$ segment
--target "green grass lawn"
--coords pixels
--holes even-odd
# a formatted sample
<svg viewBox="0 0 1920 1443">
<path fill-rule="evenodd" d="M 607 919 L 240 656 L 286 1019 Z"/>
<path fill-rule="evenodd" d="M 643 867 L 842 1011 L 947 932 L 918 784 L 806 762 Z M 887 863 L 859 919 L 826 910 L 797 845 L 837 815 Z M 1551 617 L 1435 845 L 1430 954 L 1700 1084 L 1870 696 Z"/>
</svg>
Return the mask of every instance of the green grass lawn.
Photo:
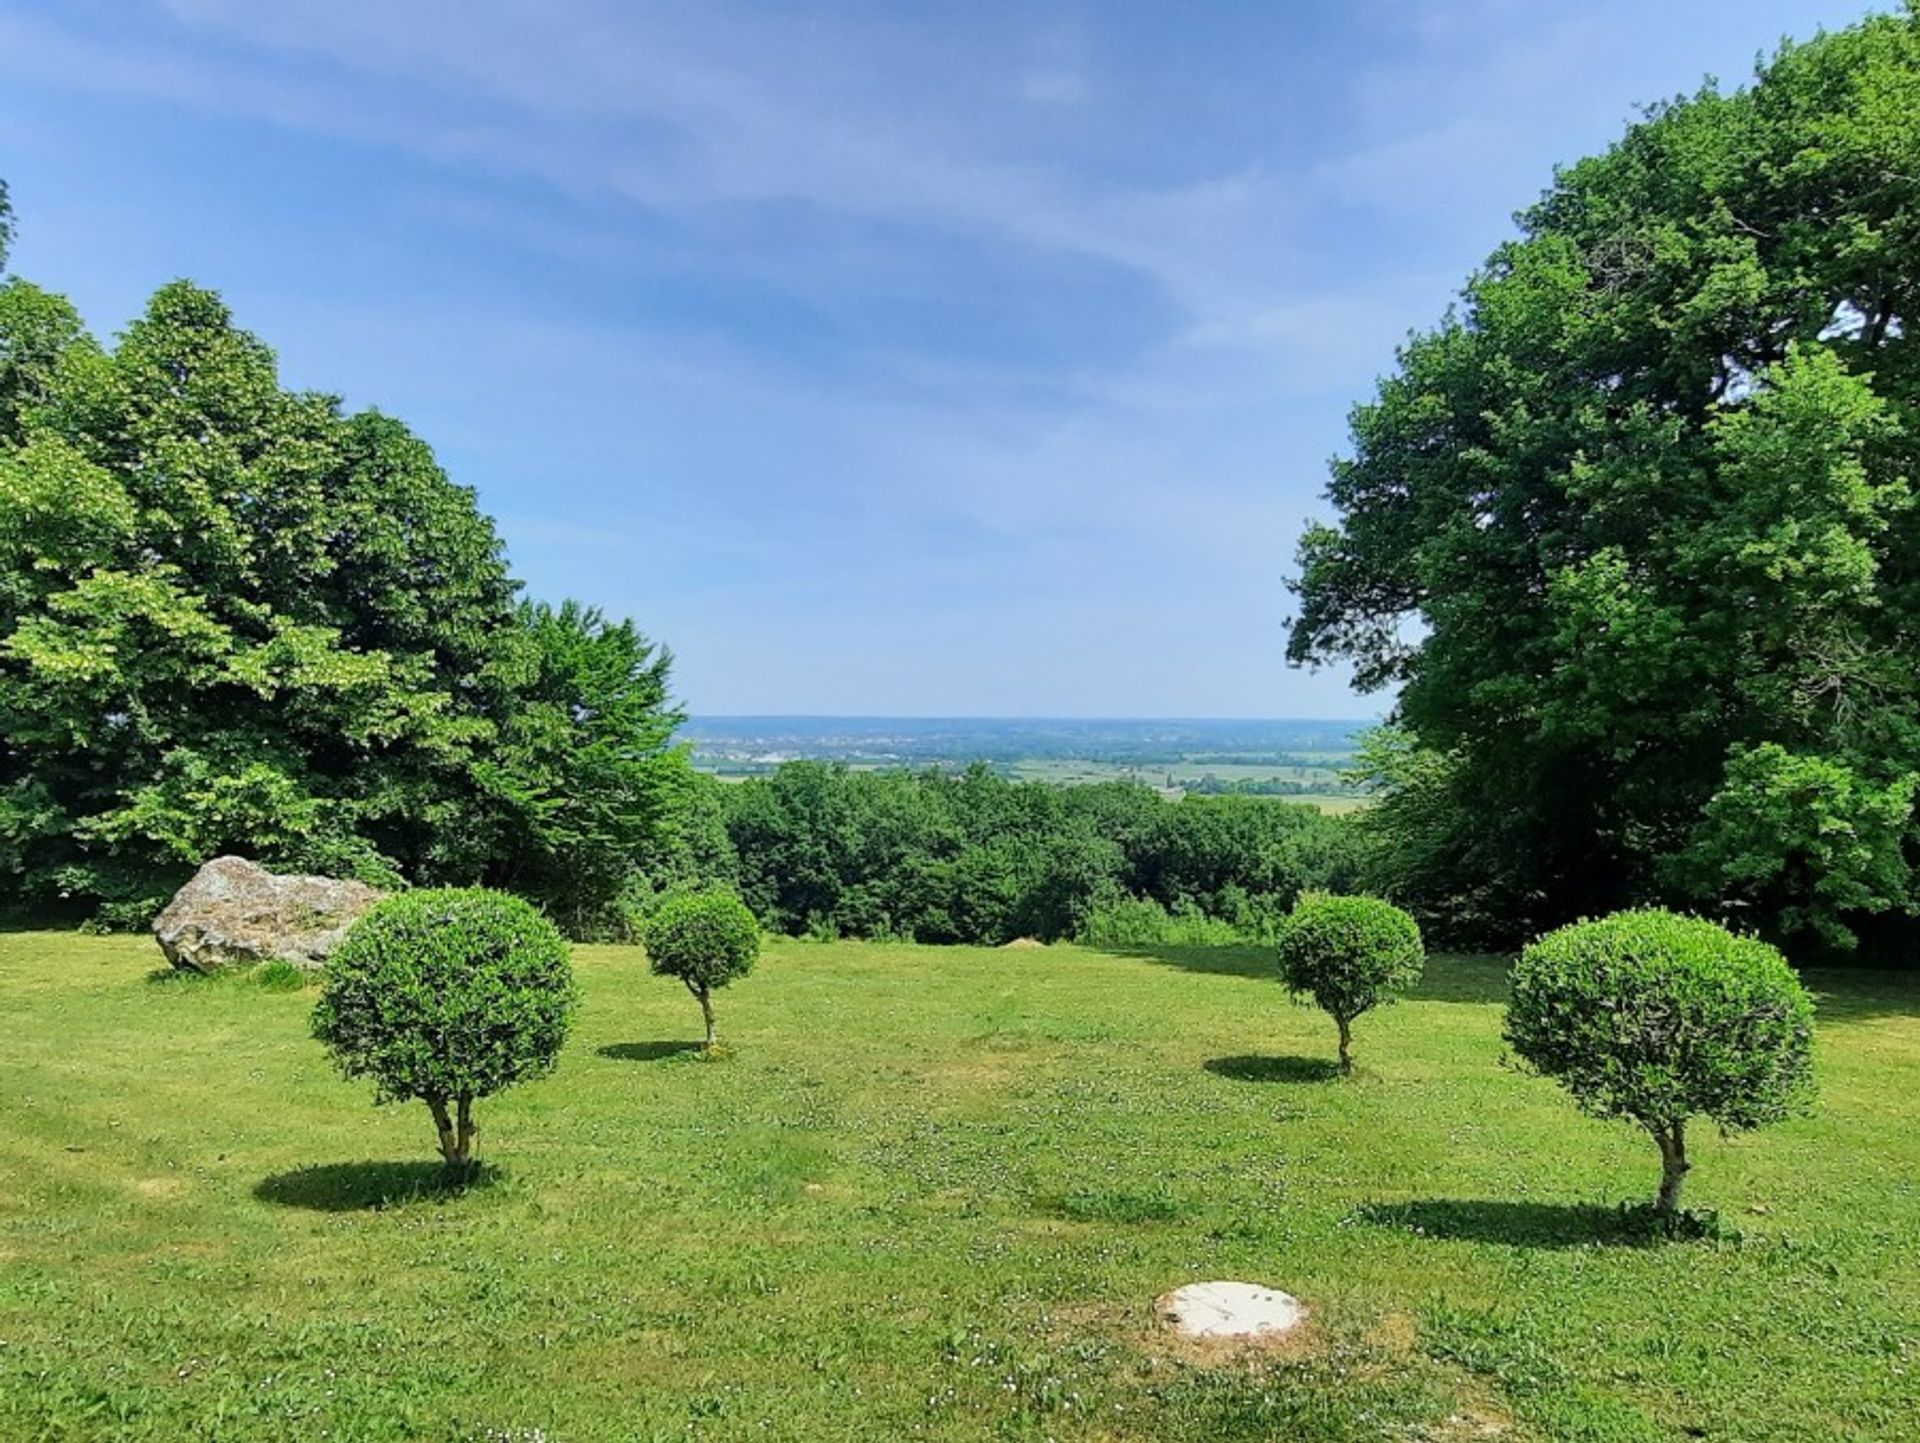
<svg viewBox="0 0 1920 1443">
<path fill-rule="evenodd" d="M 1330 1081 L 1331 1024 L 1287 1002 L 1256 952 L 1151 955 L 782 944 L 720 1002 L 731 1055 L 708 1063 L 683 1050 L 700 1023 L 693 1001 L 623 949 L 582 948 L 583 1014 L 558 1074 L 480 1109 L 490 1180 L 459 1196 L 436 1195 L 425 1108 L 372 1108 L 367 1088 L 341 1083 L 304 1030 L 313 995 L 236 982 L 154 981 L 151 942 L 39 934 L 0 937 L 0 1439 L 311 1440 L 1017 1439 L 1204 1440 L 1894 1440 L 1920 1438 L 1920 978 L 1823 975 L 1818 1116 L 1731 1142 L 1702 1129 L 1690 1202 L 1720 1212 L 1719 1237 L 1649 1246 L 1621 1229 L 1610 1205 L 1650 1194 L 1657 1160 L 1643 1137 L 1580 1118 L 1554 1087 L 1501 1068 L 1498 964 L 1440 959 L 1417 1000 L 1359 1024 L 1359 1076 Z M 1240 1278 L 1290 1289 L 1313 1309 L 1309 1334 L 1281 1352 L 1201 1355 L 1174 1345 L 1153 1325 L 1155 1295 L 1202 1278 Z"/>
</svg>

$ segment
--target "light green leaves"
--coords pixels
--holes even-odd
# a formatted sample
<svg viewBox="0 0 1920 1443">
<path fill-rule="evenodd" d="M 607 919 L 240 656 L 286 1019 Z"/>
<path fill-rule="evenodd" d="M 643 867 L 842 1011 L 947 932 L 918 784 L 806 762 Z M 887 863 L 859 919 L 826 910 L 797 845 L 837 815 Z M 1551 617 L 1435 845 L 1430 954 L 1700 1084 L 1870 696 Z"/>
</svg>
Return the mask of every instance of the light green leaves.
<svg viewBox="0 0 1920 1443">
<path fill-rule="evenodd" d="M 678 714 L 667 701 L 668 656 L 633 629 L 574 607 L 518 610 L 493 526 L 399 422 L 371 413 L 344 418 L 331 398 L 282 390 L 271 350 L 235 325 L 218 295 L 182 281 L 163 288 L 111 352 L 87 342 L 67 304 L 18 281 L 0 287 L 0 726 L 20 773 L 0 814 L 0 841 L 27 900 L 162 896 L 209 854 L 237 850 L 274 866 L 316 866 L 387 878 L 502 882 L 547 898 L 578 926 L 605 910 L 658 837 L 684 761 L 669 745 Z"/>
</svg>

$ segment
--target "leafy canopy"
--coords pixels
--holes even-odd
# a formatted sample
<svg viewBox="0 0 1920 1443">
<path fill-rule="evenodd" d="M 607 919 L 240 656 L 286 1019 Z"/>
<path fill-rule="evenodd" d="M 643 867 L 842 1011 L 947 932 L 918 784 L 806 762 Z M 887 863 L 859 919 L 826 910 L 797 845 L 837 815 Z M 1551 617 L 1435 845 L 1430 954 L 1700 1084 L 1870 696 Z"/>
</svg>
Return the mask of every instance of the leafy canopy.
<svg viewBox="0 0 1920 1443">
<path fill-rule="evenodd" d="M 552 923 L 521 898 L 481 889 L 421 889 L 384 899 L 366 913 L 329 958 L 323 991 L 312 1020 L 313 1035 L 327 1046 L 345 1077 L 372 1079 L 379 1101 L 476 1099 L 551 1073 L 566 1038 L 577 998 L 566 944 Z"/>
<path fill-rule="evenodd" d="M 981 763 L 961 773 L 856 771 L 819 762 L 792 762 L 765 776 L 725 785 L 704 777 L 693 790 L 694 814 L 704 813 L 709 828 L 677 866 L 682 877 L 732 882 L 769 930 L 997 945 L 1022 936 L 1049 940 L 1106 931 L 1111 912 L 1130 896 L 1150 900 L 1171 920 L 1215 919 L 1225 927 L 1260 932 L 1306 888 L 1352 885 L 1356 850 L 1350 824 L 1313 809 L 1262 796 L 1188 796 L 1175 802 L 1131 781 L 1064 786 L 1011 781 Z"/>
<path fill-rule="evenodd" d="M 667 699 L 669 657 L 633 629 L 582 607 L 517 604 L 494 526 L 403 424 L 374 412 L 344 415 L 334 397 L 283 390 L 271 351 L 235 324 L 217 295 L 182 281 L 163 288 L 110 351 L 91 341 L 67 302 L 16 279 L 0 285 L 0 860 L 24 903 L 120 901 L 150 907 L 210 855 L 233 851 L 279 867 L 358 875 L 373 882 L 505 884 L 549 903 L 571 929 L 594 931 L 664 828 L 686 760 L 668 744 L 680 716 Z"/>
<path fill-rule="evenodd" d="M 1382 818 L 1412 827 L 1419 871 L 1394 885 L 1427 918 L 1504 939 L 1640 897 L 1739 905 L 1773 934 L 1847 948 L 1876 914 L 1920 914 L 1920 881 L 1913 870 L 1920 675 L 1909 662 L 1920 631 L 1920 513 L 1912 503 L 1920 430 L 1920 7 L 1782 49 L 1745 91 L 1701 93 L 1655 107 L 1608 152 L 1567 167 L 1467 287 L 1458 312 L 1402 350 L 1397 371 L 1353 417 L 1353 455 L 1335 465 L 1329 493 L 1339 519 L 1305 534 L 1289 655 L 1298 663 L 1351 661 L 1363 687 L 1401 686 L 1398 722 L 1432 764 L 1401 768 L 1423 789 L 1420 804 Z"/>
<path fill-rule="evenodd" d="M 516 611 L 518 638 L 497 667 L 509 682 L 494 745 L 475 758 L 475 771 L 496 824 L 487 875 L 497 884 L 542 899 L 571 934 L 587 938 L 620 931 L 613 908 L 631 876 L 679 831 L 678 814 L 687 804 L 688 757 L 670 741 L 683 715 L 669 698 L 670 652 L 649 642 L 630 621 L 612 622 L 595 609 L 570 601 L 557 606 L 523 602 Z"/>
<path fill-rule="evenodd" d="M 1751 1130 L 1787 1117 L 1807 1105 L 1812 1089 L 1812 1002 L 1779 950 L 1755 938 L 1739 936 L 1710 921 L 1659 910 L 1627 911 L 1561 928 L 1526 947 L 1513 971 L 1505 1037 L 1518 1055 L 1536 1070 L 1560 1082 L 1583 1110 L 1597 1117 L 1630 1120 L 1655 1130 L 1704 1114 L 1729 1131 Z"/>
<path fill-rule="evenodd" d="M 674 892 L 661 899 L 645 922 L 644 943 L 653 972 L 682 980 L 692 991 L 703 994 L 725 986 L 751 972 L 760 951 L 760 928 L 753 915 L 734 893 L 717 889 Z"/>
<path fill-rule="evenodd" d="M 1337 1021 L 1349 1022 L 1375 1007 L 1392 1003 L 1417 983 L 1424 968 L 1425 953 L 1418 926 L 1406 912 L 1378 898 L 1313 893 L 1303 896 L 1281 923 L 1276 940 L 1281 976 L 1291 992 L 1308 997 Z"/>
</svg>

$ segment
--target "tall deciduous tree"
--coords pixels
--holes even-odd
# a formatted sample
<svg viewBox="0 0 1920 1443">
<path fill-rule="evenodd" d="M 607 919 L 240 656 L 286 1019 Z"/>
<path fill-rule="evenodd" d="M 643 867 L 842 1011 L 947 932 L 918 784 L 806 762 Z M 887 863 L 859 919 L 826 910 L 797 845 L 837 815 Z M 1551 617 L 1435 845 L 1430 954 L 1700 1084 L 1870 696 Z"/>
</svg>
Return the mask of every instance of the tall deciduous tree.
<svg viewBox="0 0 1920 1443">
<path fill-rule="evenodd" d="M 584 910 L 583 889 L 618 890 L 615 854 L 636 865 L 669 797 L 667 662 L 632 632 L 577 609 L 520 608 L 493 525 L 401 423 L 373 412 L 347 416 L 333 397 L 283 390 L 271 351 L 235 324 L 217 295 L 183 282 L 164 287 L 111 351 L 89 341 L 67 303 L 16 280 L 0 286 L 0 861 L 30 904 L 58 897 L 125 902 L 131 916 L 208 856 L 231 850 L 276 863 L 392 880 L 468 883 L 526 869 L 529 890 Z"/>
<path fill-rule="evenodd" d="M 1779 935 L 1849 946 L 1866 917 L 1920 911 L 1913 804 L 1920 747 L 1920 676 L 1911 663 L 1920 630 L 1920 522 L 1911 491 L 1920 433 L 1920 7 L 1780 51 L 1748 89 L 1658 105 L 1609 152 L 1569 167 L 1468 286 L 1457 314 L 1403 348 L 1398 370 L 1353 417 L 1354 455 L 1336 465 L 1329 494 L 1340 518 L 1305 535 L 1290 653 L 1295 662 L 1352 661 L 1363 687 L 1401 686 L 1398 719 L 1422 751 L 1419 847 L 1430 874 L 1474 879 L 1474 906 L 1512 933 L 1642 896 L 1737 906 Z M 1444 928 L 1451 903 L 1437 894 L 1407 897 Z"/>
</svg>

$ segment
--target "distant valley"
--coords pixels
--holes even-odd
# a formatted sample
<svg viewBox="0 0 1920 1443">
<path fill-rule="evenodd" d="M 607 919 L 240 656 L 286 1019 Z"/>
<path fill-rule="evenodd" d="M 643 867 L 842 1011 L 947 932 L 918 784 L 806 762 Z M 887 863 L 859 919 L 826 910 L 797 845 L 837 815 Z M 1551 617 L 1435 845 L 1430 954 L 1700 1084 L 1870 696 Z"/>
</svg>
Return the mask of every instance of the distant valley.
<svg viewBox="0 0 1920 1443">
<path fill-rule="evenodd" d="M 804 759 L 829 761 L 859 769 L 924 768 L 958 769 L 980 762 L 1012 778 L 1068 783 L 1132 779 L 1173 794 L 1230 792 L 1287 797 L 1337 812 L 1363 804 L 1364 794 L 1343 777 L 1359 735 L 1375 722 L 1360 720 L 945 718 L 714 716 L 692 718 L 684 729 L 698 767 L 728 780 L 766 774 L 785 762 Z"/>
</svg>

